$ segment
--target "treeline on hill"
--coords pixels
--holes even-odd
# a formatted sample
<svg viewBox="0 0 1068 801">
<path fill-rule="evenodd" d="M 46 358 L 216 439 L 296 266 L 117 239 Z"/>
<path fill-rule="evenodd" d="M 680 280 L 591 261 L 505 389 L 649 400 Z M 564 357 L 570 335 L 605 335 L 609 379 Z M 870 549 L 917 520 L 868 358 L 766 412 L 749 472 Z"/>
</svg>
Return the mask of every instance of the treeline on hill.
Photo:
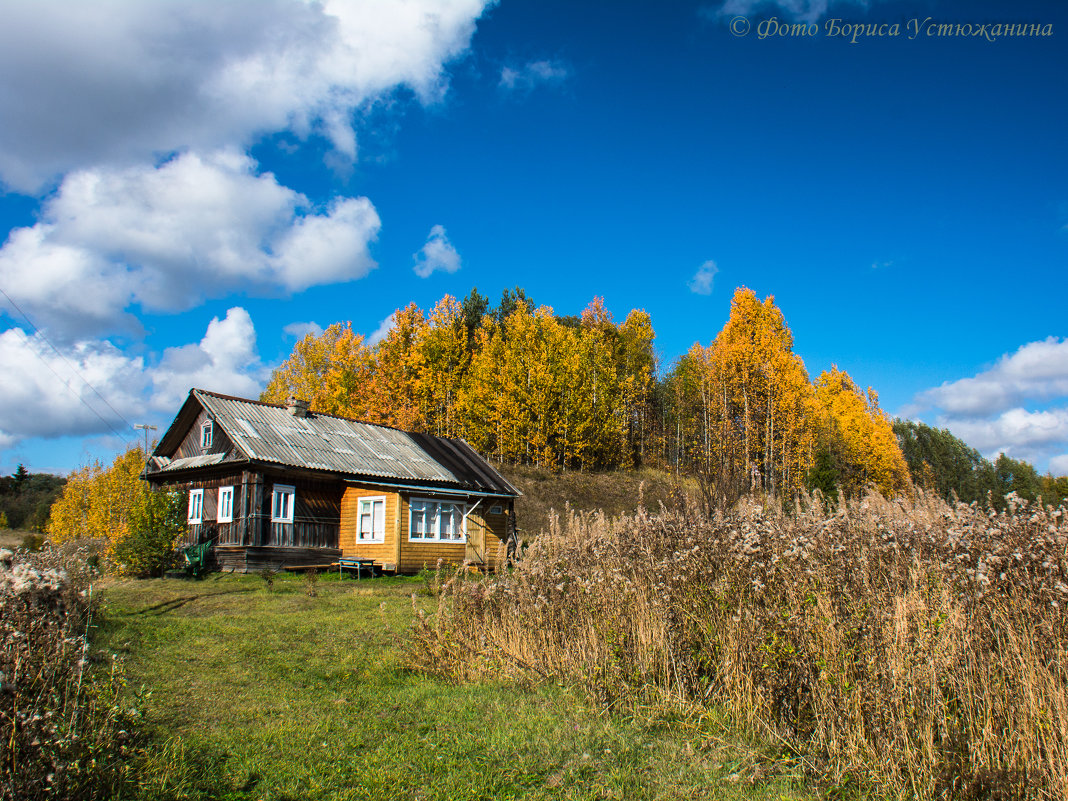
<svg viewBox="0 0 1068 801">
<path fill-rule="evenodd" d="M 1029 501 L 1041 497 L 1045 503 L 1058 506 L 1068 498 L 1068 476 L 1040 476 L 1031 464 L 1000 454 L 993 463 L 946 430 L 935 429 L 919 422 L 895 420 L 893 427 L 915 483 L 948 499 L 953 495 L 966 503 L 985 500 L 989 493 L 998 505 L 1005 494 L 1012 492 Z"/>
<path fill-rule="evenodd" d="M 12 475 L 0 477 L 0 529 L 11 529 L 43 532 L 48 520 L 50 507 L 62 491 L 65 481 L 63 477 L 47 474 L 32 474 L 21 463 Z"/>
<path fill-rule="evenodd" d="M 261 400 L 282 404 L 290 395 L 309 400 L 312 410 L 465 440 L 497 462 L 561 469 L 610 469 L 647 465 L 700 476 L 711 502 L 728 502 L 753 489 L 789 498 L 803 488 L 853 495 L 872 485 L 888 496 L 914 483 L 966 498 L 962 477 L 933 445 L 949 433 L 916 434 L 906 443 L 907 422 L 895 429 L 873 389 L 861 390 L 846 372 L 833 368 L 812 380 L 793 348 L 793 335 L 771 296 L 761 301 L 746 287 L 735 291 L 727 323 L 708 347 L 696 344 L 663 374 L 658 367 L 651 319 L 644 310 L 633 310 L 618 323 L 596 297 L 580 316 L 557 316 L 551 307 L 537 306 L 520 288 L 505 291 L 496 308 L 475 289 L 461 301 L 446 295 L 427 313 L 412 304 L 396 312 L 393 326 L 383 340 L 370 347 L 349 323 L 337 323 L 298 342 L 288 360 L 275 370 Z M 992 489 L 1002 494 L 1012 489 L 1029 498 L 1022 463 L 1012 463 Z"/>
</svg>

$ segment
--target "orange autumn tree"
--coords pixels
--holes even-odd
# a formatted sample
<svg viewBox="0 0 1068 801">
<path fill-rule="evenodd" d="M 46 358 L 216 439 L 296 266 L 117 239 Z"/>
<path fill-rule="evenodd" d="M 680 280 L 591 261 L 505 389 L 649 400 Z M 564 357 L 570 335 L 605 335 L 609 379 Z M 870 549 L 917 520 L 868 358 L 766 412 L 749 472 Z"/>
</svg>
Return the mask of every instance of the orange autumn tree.
<svg viewBox="0 0 1068 801">
<path fill-rule="evenodd" d="M 461 304 L 450 295 L 445 295 L 433 308 L 423 326 L 418 328 L 412 359 L 414 371 L 414 393 L 420 411 L 421 423 L 426 431 L 439 436 L 454 437 L 459 435 L 461 421 L 457 409 L 471 357 L 469 337 Z"/>
<path fill-rule="evenodd" d="M 353 332 L 351 322 L 333 324 L 319 335 L 310 333 L 298 342 L 289 358 L 274 371 L 260 399 L 266 402 L 284 404 L 289 396 L 293 396 L 308 401 L 312 410 L 322 413 L 361 417 L 368 413 L 368 399 L 363 388 L 373 372 L 373 353 L 365 344 L 362 336 Z"/>
<path fill-rule="evenodd" d="M 680 361 L 671 380 L 677 419 L 675 437 L 681 458 L 712 483 L 718 499 L 729 499 L 751 489 L 790 495 L 801 489 L 811 456 L 814 434 L 812 423 L 813 392 L 801 358 L 793 353 L 793 336 L 770 295 L 762 303 L 751 290 L 742 287 L 735 292 L 728 321 L 709 348 L 695 345 Z"/>
<path fill-rule="evenodd" d="M 52 543 L 59 544 L 87 538 L 98 540 L 105 545 L 106 566 L 111 573 L 134 576 L 158 576 L 173 564 L 176 548 L 185 529 L 186 500 L 183 494 L 152 488 L 139 477 L 145 465 L 145 452 L 135 446 L 116 456 L 111 466 L 107 468 L 98 461 L 70 474 L 61 495 L 52 505 L 46 530 Z"/>
<path fill-rule="evenodd" d="M 888 493 L 899 490 L 907 480 L 899 450 L 873 392 L 865 397 L 844 374 L 828 373 L 813 387 L 800 357 L 793 350 L 793 336 L 772 296 L 760 301 L 750 289 L 736 290 L 727 322 L 710 346 L 694 345 L 662 381 L 658 380 L 652 323 L 645 311 L 632 310 L 622 324 L 616 323 L 602 300 L 596 297 L 579 317 L 556 315 L 550 306 L 535 307 L 520 289 L 505 294 L 496 310 L 475 292 L 462 303 L 446 294 L 427 315 L 413 304 L 395 312 L 391 329 L 371 348 L 346 323 L 304 338 L 273 376 L 262 399 L 281 403 L 291 394 L 309 399 L 313 409 L 411 430 L 467 439 L 477 450 L 499 461 L 561 469 L 602 469 L 656 463 L 701 475 L 720 503 L 752 490 L 789 497 L 819 474 L 822 484 L 841 480 L 851 493 L 871 483 Z M 832 449 L 836 466 L 828 466 Z"/>
<path fill-rule="evenodd" d="M 878 395 L 870 388 L 864 394 L 847 373 L 834 366 L 820 375 L 815 386 L 817 404 L 820 447 L 828 454 L 839 483 L 847 494 L 854 494 L 873 484 L 880 493 L 888 497 L 905 489 L 909 483 L 909 472 L 890 419 L 878 406 Z"/>
<path fill-rule="evenodd" d="M 527 304 L 520 304 L 500 322 L 488 316 L 483 319 L 462 400 L 465 437 L 478 449 L 503 461 L 546 466 L 558 466 L 571 454 L 574 437 L 574 422 L 560 413 L 569 399 L 567 381 L 568 369 L 564 361 L 578 357 L 575 349 L 568 347 L 568 335 L 548 306 L 531 311 Z"/>
<path fill-rule="evenodd" d="M 424 335 L 427 324 L 423 312 L 413 303 L 394 312 L 392 325 L 385 337 L 375 346 L 373 369 L 363 388 L 365 414 L 358 416 L 367 422 L 390 426 L 409 431 L 425 431 L 426 421 L 419 400 L 419 383 L 420 373 L 418 345 Z"/>
</svg>

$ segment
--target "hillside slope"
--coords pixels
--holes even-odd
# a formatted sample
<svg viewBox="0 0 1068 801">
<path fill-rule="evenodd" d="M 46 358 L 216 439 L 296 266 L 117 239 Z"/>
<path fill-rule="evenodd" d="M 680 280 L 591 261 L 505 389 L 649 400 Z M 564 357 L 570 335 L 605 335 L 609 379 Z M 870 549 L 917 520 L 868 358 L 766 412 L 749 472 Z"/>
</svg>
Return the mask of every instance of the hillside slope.
<svg viewBox="0 0 1068 801">
<path fill-rule="evenodd" d="M 653 511 L 658 510 L 661 502 L 670 507 L 674 504 L 676 481 L 674 475 L 668 472 L 649 468 L 600 472 L 567 471 L 556 473 L 548 470 L 528 467 L 500 467 L 500 471 L 510 482 L 525 494 L 516 501 L 516 514 L 519 528 L 525 533 L 534 534 L 547 527 L 551 509 L 562 515 L 566 504 L 576 510 L 587 512 L 602 510 L 610 517 L 637 511 L 640 497 L 645 508 Z M 692 493 L 696 488 L 690 487 L 687 479 L 683 479 L 683 491 Z"/>
</svg>

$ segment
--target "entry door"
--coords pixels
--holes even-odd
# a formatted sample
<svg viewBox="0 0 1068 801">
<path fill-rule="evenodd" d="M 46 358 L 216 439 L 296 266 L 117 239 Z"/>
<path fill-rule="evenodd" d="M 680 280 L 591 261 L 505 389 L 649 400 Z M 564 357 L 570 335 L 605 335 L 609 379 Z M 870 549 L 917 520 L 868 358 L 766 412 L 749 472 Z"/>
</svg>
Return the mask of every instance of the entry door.
<svg viewBox="0 0 1068 801">
<path fill-rule="evenodd" d="M 466 539 L 465 560 L 474 564 L 485 564 L 485 526 L 482 520 L 473 514 L 468 515 L 466 529 Z"/>
</svg>

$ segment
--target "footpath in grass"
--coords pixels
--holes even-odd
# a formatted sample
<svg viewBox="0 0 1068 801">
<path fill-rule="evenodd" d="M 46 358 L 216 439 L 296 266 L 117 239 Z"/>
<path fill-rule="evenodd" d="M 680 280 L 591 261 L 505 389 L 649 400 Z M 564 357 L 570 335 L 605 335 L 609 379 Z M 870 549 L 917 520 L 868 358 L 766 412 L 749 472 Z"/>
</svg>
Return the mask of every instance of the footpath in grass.
<svg viewBox="0 0 1068 801">
<path fill-rule="evenodd" d="M 200 582 L 164 580 L 118 582 L 105 589 L 104 614 L 96 645 L 124 659 L 131 693 L 143 686 L 142 706 L 149 736 L 138 799 L 670 799 L 674 798 L 773 799 L 777 801 L 805 797 L 788 778 L 758 779 L 745 748 L 718 743 L 682 724 L 641 722 L 597 713 L 557 686 L 531 690 L 490 684 L 459 686 L 403 669 L 397 651 L 413 616 L 412 594 L 424 586 L 419 579 L 383 578 L 358 581 L 324 577 L 310 586 L 301 576 L 279 576 L 270 589 L 260 576 L 211 576 Z M 434 599 L 419 598 L 418 604 L 431 608 Z"/>
</svg>

